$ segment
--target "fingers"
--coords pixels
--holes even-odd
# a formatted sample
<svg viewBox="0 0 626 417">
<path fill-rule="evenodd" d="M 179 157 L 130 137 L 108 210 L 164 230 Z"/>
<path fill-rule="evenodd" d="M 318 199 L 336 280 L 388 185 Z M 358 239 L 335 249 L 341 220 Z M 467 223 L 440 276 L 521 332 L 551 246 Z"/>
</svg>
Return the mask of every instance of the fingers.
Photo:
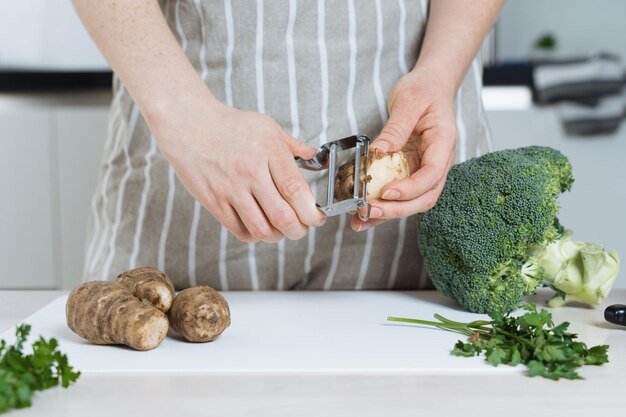
<svg viewBox="0 0 626 417">
<path fill-rule="evenodd" d="M 357 232 L 361 232 L 385 222 L 389 219 L 407 217 L 417 213 L 425 212 L 434 207 L 444 187 L 447 173 L 455 160 L 455 154 L 451 153 L 446 168 L 446 176 L 432 189 L 427 191 L 414 199 L 406 201 L 399 200 L 395 201 L 375 200 L 370 202 L 372 206 L 370 214 L 370 219 L 366 222 L 361 221 L 358 216 L 354 216 L 351 225 L 353 230 Z"/>
<path fill-rule="evenodd" d="M 268 220 L 256 201 L 250 194 L 245 194 L 238 201 L 233 202 L 233 206 L 248 232 L 255 241 L 263 241 L 269 243 L 274 243 L 281 240 L 283 236 Z"/>
<path fill-rule="evenodd" d="M 444 176 L 444 179 L 438 183 L 436 187 L 427 191 L 416 198 L 407 201 L 399 200 L 394 201 L 374 200 L 371 203 L 372 207 L 370 216 L 371 220 L 361 227 L 360 232 L 370 227 L 369 222 L 385 219 L 389 219 L 407 217 L 417 213 L 422 213 L 427 211 L 435 206 L 442 192 L 445 185 L 445 178 L 448 176 Z M 446 170 L 446 174 L 454 163 L 455 157 L 453 153 L 449 158 Z"/>
<path fill-rule="evenodd" d="M 374 149 L 378 149 L 383 152 L 390 152 L 402 149 L 406 144 L 418 121 L 421 116 L 421 110 L 416 105 L 403 106 L 400 104 L 395 106 L 390 112 L 389 119 L 383 128 L 379 136 L 373 141 L 371 145 Z"/>
<path fill-rule="evenodd" d="M 371 219 L 364 223 L 356 214 L 351 221 L 351 227 L 353 231 L 358 232 L 364 231 L 372 227 L 378 226 L 378 225 L 386 222 L 386 219 Z"/>
<path fill-rule="evenodd" d="M 408 178 L 392 182 L 384 186 L 381 190 L 383 199 L 402 200 L 412 200 L 433 189 L 440 185 L 445 179 L 450 166 L 450 158 L 454 159 L 456 142 L 455 138 L 446 137 L 442 137 L 433 141 L 426 149 L 421 158 L 421 165 L 419 169 Z"/>
<path fill-rule="evenodd" d="M 434 207 L 443 189 L 443 182 L 435 188 L 425 193 L 414 199 L 406 201 L 389 201 L 377 200 L 371 204 L 380 209 L 380 214 L 378 218 L 383 219 L 389 219 L 407 217 L 417 213 L 422 213 L 427 211 Z"/>
<path fill-rule="evenodd" d="M 285 141 L 291 152 L 294 157 L 299 157 L 303 159 L 309 159 L 313 157 L 316 153 L 317 149 L 309 146 L 298 140 L 289 135 L 285 134 Z"/>
<path fill-rule="evenodd" d="M 417 213 L 425 212 L 434 207 L 443 188 L 443 185 L 427 192 L 414 200 L 406 201 L 388 201 L 376 200 L 372 202 L 372 206 L 380 209 L 380 217 L 374 218 L 371 217 L 367 222 L 363 222 L 357 217 L 354 218 L 351 225 L 353 230 L 358 232 L 362 232 L 372 227 L 374 227 L 391 219 L 407 217 Z"/>
<path fill-rule="evenodd" d="M 302 223 L 293 208 L 283 198 L 277 190 L 271 178 L 268 173 L 266 181 L 260 181 L 253 185 L 252 192 L 256 199 L 272 226 L 289 239 L 296 240 L 303 238 L 307 232 L 307 227 Z"/>
<path fill-rule="evenodd" d="M 323 225 L 326 221 L 326 217 L 316 206 L 314 197 L 308 184 L 297 167 L 292 157 L 278 156 L 270 161 L 270 173 L 276 188 L 284 200 L 292 207 L 301 223 L 306 226 L 312 226 L 317 227 Z"/>
<path fill-rule="evenodd" d="M 241 169 L 245 178 L 248 179 L 248 188 L 237 193 L 237 200 L 233 202 L 233 206 L 252 239 L 264 241 L 270 243 L 278 242 L 284 237 L 295 240 L 305 237 L 309 226 L 322 226 L 326 221 L 326 217 L 317 209 L 314 197 L 308 184 L 297 167 L 293 158 L 294 154 L 308 157 L 310 148 L 285 134 L 285 142 L 288 146 L 280 145 L 271 151 L 269 160 L 265 166 L 248 166 Z"/>
<path fill-rule="evenodd" d="M 214 217 L 218 218 L 223 225 L 228 230 L 239 240 L 246 243 L 254 243 L 260 240 L 251 235 L 241 219 L 233 207 L 229 204 L 225 204 L 220 208 L 220 212 L 216 215 L 213 210 L 209 210 Z"/>
</svg>

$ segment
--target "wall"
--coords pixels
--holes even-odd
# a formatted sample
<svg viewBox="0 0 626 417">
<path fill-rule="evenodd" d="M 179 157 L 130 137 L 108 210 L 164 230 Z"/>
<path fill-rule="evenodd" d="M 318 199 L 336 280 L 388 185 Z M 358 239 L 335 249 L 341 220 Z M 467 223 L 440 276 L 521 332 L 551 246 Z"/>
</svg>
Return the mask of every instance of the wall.
<svg viewBox="0 0 626 417">
<path fill-rule="evenodd" d="M 626 17 L 626 0 L 508 0 L 501 13 L 497 27 L 497 43 L 496 47 L 498 60 L 525 60 L 535 39 L 541 34 L 551 31 L 557 35 L 559 45 L 558 55 L 569 56 L 589 55 L 601 50 L 616 52 L 626 59 L 626 27 L 624 21 Z"/>
<path fill-rule="evenodd" d="M 62 69 L 69 70 L 102 70 L 108 68 L 108 66 L 85 30 L 74 10 L 70 0 L 27 0 L 11 1 L 0 1 L 0 69 L 5 68 L 35 69 L 46 70 Z"/>
</svg>

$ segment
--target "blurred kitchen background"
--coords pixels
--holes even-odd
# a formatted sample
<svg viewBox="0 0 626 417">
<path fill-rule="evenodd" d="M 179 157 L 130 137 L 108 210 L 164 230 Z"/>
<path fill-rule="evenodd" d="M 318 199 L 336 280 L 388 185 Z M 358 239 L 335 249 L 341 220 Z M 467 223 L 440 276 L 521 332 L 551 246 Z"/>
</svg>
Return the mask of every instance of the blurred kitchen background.
<svg viewBox="0 0 626 417">
<path fill-rule="evenodd" d="M 82 27 L 68 0 L 0 0 L 0 196 L 0 264 L 3 270 L 0 288 L 71 288 L 79 282 L 82 270 L 85 227 L 107 127 L 111 77 L 110 70 Z M 626 53 L 626 2 L 619 0 L 509 0 L 483 49 L 485 67 L 483 96 L 490 120 L 494 145 L 499 149 L 535 144 L 557 147 L 571 159 L 576 179 L 573 190 L 562 197 L 561 221 L 573 228 L 577 239 L 595 241 L 616 249 L 626 260 L 626 129 L 621 126 L 626 104 L 626 94 L 622 94 Z M 626 289 L 626 269 L 615 285 Z"/>
</svg>

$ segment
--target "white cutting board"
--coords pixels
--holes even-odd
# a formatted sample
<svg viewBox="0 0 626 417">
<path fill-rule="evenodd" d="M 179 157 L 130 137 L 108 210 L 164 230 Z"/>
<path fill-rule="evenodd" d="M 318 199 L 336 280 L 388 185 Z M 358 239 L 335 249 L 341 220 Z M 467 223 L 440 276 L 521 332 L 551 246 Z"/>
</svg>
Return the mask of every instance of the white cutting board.
<svg viewBox="0 0 626 417">
<path fill-rule="evenodd" d="M 486 364 L 482 358 L 459 358 L 448 354 L 454 344 L 462 335 L 437 329 L 387 322 L 386 317 L 390 315 L 428 319 L 436 312 L 457 321 L 474 321 L 482 316 L 465 312 L 436 292 L 366 291 L 293 292 L 221 292 L 231 305 L 232 325 L 214 342 L 194 345 L 168 336 L 158 348 L 151 351 L 141 352 L 120 346 L 101 346 L 89 344 L 69 330 L 65 323 L 65 297 L 60 297 L 23 321 L 32 324 L 32 336 L 54 337 L 59 341 L 61 350 L 68 355 L 71 364 L 84 373 L 346 373 L 367 373 L 520 372 L 524 368 L 503 366 L 496 368 Z M 12 329 L 0 335 L 4 339 L 13 339 Z"/>
</svg>

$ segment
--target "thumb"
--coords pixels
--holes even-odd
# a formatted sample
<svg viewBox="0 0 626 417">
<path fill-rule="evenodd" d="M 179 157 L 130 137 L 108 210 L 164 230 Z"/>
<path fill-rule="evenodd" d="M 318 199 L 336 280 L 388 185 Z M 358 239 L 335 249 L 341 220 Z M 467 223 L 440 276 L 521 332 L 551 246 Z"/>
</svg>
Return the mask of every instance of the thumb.
<svg viewBox="0 0 626 417">
<path fill-rule="evenodd" d="M 395 110 L 390 112 L 390 116 L 387 122 L 383 128 L 379 136 L 372 142 L 371 147 L 379 150 L 383 152 L 391 152 L 401 150 L 406 144 L 417 122 L 419 115 L 415 112 Z"/>
<path fill-rule="evenodd" d="M 291 152 L 293 156 L 302 158 L 303 159 L 309 159 L 313 157 L 317 153 L 317 149 L 307 145 L 304 143 L 294 138 L 290 135 L 285 135 L 285 141 Z"/>
</svg>

